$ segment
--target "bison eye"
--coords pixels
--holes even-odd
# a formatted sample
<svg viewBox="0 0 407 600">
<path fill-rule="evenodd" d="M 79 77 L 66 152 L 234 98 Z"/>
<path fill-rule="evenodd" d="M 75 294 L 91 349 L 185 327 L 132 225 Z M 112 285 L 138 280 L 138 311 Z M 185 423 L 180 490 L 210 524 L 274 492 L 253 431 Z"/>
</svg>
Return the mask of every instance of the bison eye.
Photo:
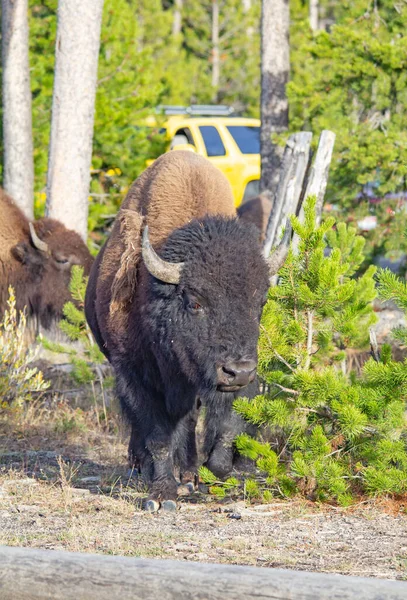
<svg viewBox="0 0 407 600">
<path fill-rule="evenodd" d="M 184 305 L 191 314 L 196 315 L 200 315 L 204 313 L 204 308 L 203 304 L 200 299 L 195 298 L 197 297 L 189 296 L 184 292 Z"/>
<path fill-rule="evenodd" d="M 70 264 L 70 260 L 66 257 L 58 254 L 54 256 L 54 259 L 57 265 L 61 267 L 65 267 L 69 265 Z"/>
</svg>

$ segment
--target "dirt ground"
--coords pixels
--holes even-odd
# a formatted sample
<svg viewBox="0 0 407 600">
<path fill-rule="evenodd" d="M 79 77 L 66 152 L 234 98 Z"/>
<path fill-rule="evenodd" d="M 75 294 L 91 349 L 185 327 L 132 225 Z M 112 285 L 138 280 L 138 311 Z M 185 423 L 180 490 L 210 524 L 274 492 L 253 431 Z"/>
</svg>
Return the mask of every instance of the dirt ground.
<svg viewBox="0 0 407 600">
<path fill-rule="evenodd" d="M 181 500 L 176 513 L 149 514 L 141 509 L 145 491 L 128 472 L 126 457 L 127 434 L 116 415 L 114 407 L 109 407 L 107 428 L 101 421 L 104 412 L 99 407 L 97 420 L 95 406 L 84 408 L 82 396 L 74 388 L 61 394 L 49 393 L 41 401 L 23 410 L 0 409 L 0 544 L 152 558 L 175 558 L 181 560 L 275 567 L 396 579 L 407 579 L 407 502 L 388 500 L 367 500 L 347 509 L 325 505 L 319 506 L 304 500 L 277 501 L 267 505 L 251 505 L 241 500 L 216 502 L 207 494 L 197 493 Z M 62 383 L 53 383 L 54 391 Z"/>
</svg>

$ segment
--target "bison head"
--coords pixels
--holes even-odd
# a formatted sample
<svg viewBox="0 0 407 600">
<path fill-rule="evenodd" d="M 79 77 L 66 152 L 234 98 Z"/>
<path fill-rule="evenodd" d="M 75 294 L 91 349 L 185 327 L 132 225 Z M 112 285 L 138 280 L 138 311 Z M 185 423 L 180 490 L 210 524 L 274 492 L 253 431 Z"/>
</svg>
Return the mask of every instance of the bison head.
<svg viewBox="0 0 407 600">
<path fill-rule="evenodd" d="M 268 288 L 269 269 L 261 251 L 256 229 L 235 219 L 213 218 L 194 221 L 172 233 L 160 251 L 161 258 L 150 246 L 145 228 L 143 258 L 147 268 L 152 275 L 148 289 L 146 332 L 156 353 L 160 355 L 159 368 L 168 373 L 161 373 L 174 382 L 179 378 L 185 377 L 201 395 L 216 389 L 223 392 L 234 392 L 254 380 L 257 361 L 257 345 L 260 319 Z"/>
<path fill-rule="evenodd" d="M 72 265 L 80 265 L 84 267 L 85 274 L 88 274 L 93 260 L 86 246 L 78 234 L 68 229 L 58 221 L 46 218 L 41 218 L 33 224 L 29 222 L 29 229 L 25 234 L 25 238 L 14 246 L 11 251 L 12 255 L 21 265 L 16 283 L 19 308 L 26 306 L 28 315 L 35 315 L 44 328 L 49 328 L 54 320 L 61 318 L 63 306 L 70 298 L 69 285 Z"/>
</svg>

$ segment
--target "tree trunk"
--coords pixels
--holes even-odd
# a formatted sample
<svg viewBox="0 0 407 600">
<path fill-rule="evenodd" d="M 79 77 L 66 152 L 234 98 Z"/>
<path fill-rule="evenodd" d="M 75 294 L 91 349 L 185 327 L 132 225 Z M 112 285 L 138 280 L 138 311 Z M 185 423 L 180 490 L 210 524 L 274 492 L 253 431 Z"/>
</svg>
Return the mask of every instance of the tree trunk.
<svg viewBox="0 0 407 600">
<path fill-rule="evenodd" d="M 220 76 L 220 64 L 219 41 L 219 7 L 218 0 L 212 0 L 212 77 L 213 97 L 213 101 L 216 102 L 217 100 Z"/>
<path fill-rule="evenodd" d="M 179 35 L 181 33 L 182 23 L 182 16 L 183 0 L 175 0 L 174 5 L 173 24 L 172 29 L 172 33 L 174 37 Z"/>
<path fill-rule="evenodd" d="M 317 31 L 319 28 L 319 0 L 309 0 L 309 18 L 310 26 L 313 31 Z"/>
<path fill-rule="evenodd" d="M 3 180 L 3 186 L 29 219 L 33 219 L 33 194 L 34 176 L 31 99 L 28 44 L 28 0 L 2 0 L 2 68 L 3 72 L 2 87 L 3 115 L 4 169 Z"/>
<path fill-rule="evenodd" d="M 98 57 L 103 4 L 103 0 L 59 0 L 56 48 L 55 77 L 54 83 L 47 188 L 47 215 L 61 221 L 65 226 L 78 232 L 86 241 L 87 233 L 88 201 L 92 147 L 94 112 Z"/>
<path fill-rule="evenodd" d="M 289 76 L 289 0 L 262 0 L 261 35 L 261 178 L 260 187 L 261 191 L 270 191 L 274 197 L 277 189 L 282 157 L 282 150 L 271 142 L 271 133 L 282 132 L 288 128 L 288 103 L 286 93 L 286 87 Z"/>
</svg>

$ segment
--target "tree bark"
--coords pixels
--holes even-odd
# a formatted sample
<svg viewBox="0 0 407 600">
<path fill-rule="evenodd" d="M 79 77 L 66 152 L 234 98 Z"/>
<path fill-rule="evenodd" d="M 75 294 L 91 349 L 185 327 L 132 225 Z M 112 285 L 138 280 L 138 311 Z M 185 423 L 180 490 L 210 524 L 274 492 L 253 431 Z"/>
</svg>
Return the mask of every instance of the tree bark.
<svg viewBox="0 0 407 600">
<path fill-rule="evenodd" d="M 77 231 L 85 241 L 87 233 L 88 200 L 90 176 L 97 69 L 103 4 L 103 0 L 59 0 L 56 48 L 56 55 L 47 186 L 47 201 L 46 212 L 48 216 L 60 220 L 66 227 Z"/>
<path fill-rule="evenodd" d="M 213 97 L 213 101 L 216 102 L 217 100 L 220 76 L 220 64 L 219 41 L 219 7 L 218 0 L 212 0 L 212 77 Z"/>
<path fill-rule="evenodd" d="M 286 93 L 286 87 L 289 76 L 289 0 L 262 0 L 261 33 L 261 170 L 260 191 L 269 190 L 274 197 L 277 189 L 282 157 L 282 150 L 271 142 L 271 135 L 286 130 L 288 126 L 288 103 Z"/>
<path fill-rule="evenodd" d="M 317 31 L 319 28 L 319 0 L 309 0 L 309 18 L 310 26 L 313 31 Z"/>
<path fill-rule="evenodd" d="M 175 0 L 174 4 L 173 23 L 172 30 L 172 34 L 174 37 L 177 36 L 181 33 L 182 25 L 182 18 L 183 0 Z"/>
<path fill-rule="evenodd" d="M 31 98 L 28 41 L 28 0 L 2 0 L 2 69 L 3 73 L 2 86 L 4 163 L 3 186 L 29 219 L 33 219 L 33 195 L 34 177 Z"/>
</svg>

